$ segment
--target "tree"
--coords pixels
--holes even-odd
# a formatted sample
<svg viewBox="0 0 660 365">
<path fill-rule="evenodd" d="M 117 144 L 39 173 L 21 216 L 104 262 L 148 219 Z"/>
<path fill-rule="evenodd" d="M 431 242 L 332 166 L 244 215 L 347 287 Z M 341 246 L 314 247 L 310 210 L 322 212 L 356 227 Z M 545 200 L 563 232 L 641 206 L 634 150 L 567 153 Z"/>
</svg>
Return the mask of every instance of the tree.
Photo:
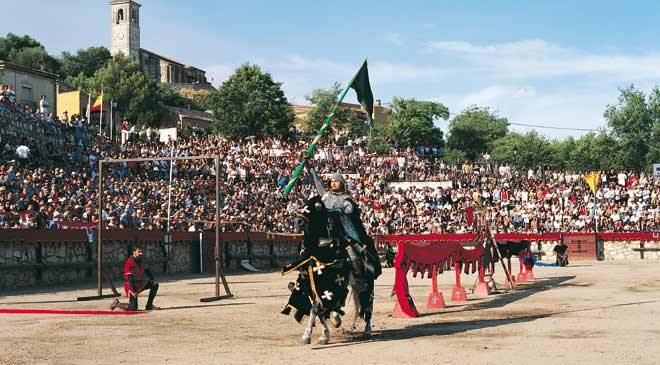
<svg viewBox="0 0 660 365">
<path fill-rule="evenodd" d="M 652 121 L 651 129 L 650 130 L 648 143 L 649 149 L 646 158 L 646 166 L 647 170 L 652 167 L 652 163 L 660 163 L 660 90 L 657 85 L 652 90 L 649 100 L 648 106 Z"/>
<path fill-rule="evenodd" d="M 536 131 L 532 131 L 525 134 L 521 134 L 513 132 L 496 140 L 492 152 L 492 157 L 494 161 L 502 163 L 509 163 L 524 168 L 535 168 L 543 166 L 548 166 L 552 164 L 550 144 L 547 139 L 541 136 Z"/>
<path fill-rule="evenodd" d="M 310 95 L 306 96 L 306 100 L 312 104 L 313 106 L 303 121 L 302 127 L 304 132 L 316 132 L 321 128 L 325 119 L 330 113 L 342 89 L 340 83 L 334 83 L 332 87 L 328 89 L 314 89 Z M 334 114 L 330 128 L 334 131 L 347 131 L 349 136 L 354 137 L 364 135 L 364 121 L 359 118 L 356 112 L 348 108 L 340 106 Z"/>
<path fill-rule="evenodd" d="M 447 107 L 440 103 L 428 101 L 420 101 L 413 99 L 405 99 L 394 97 L 392 103 L 392 108 L 393 112 L 390 124 L 390 129 L 392 138 L 395 144 L 401 147 L 429 146 L 444 146 L 443 132 L 433 124 L 437 118 L 447 119 L 450 115 Z"/>
<path fill-rule="evenodd" d="M 451 120 L 449 127 L 449 136 L 447 142 L 448 148 L 464 152 L 468 159 L 475 160 L 482 154 L 493 149 L 493 143 L 499 138 L 504 137 L 507 133 L 509 124 L 506 118 L 501 118 L 487 108 L 472 106 L 462 112 Z"/>
<path fill-rule="evenodd" d="M 612 134 L 618 140 L 618 151 L 616 157 L 618 164 L 626 168 L 641 169 L 648 167 L 647 162 L 647 155 L 650 151 L 649 144 L 651 137 L 651 130 L 657 117 L 652 109 L 656 109 L 658 102 L 658 97 L 657 86 L 654 90 L 648 104 L 644 93 L 638 90 L 633 85 L 628 88 L 620 90 L 620 94 L 617 105 L 608 105 L 604 113 L 604 116 L 612 130 Z"/>
<path fill-rule="evenodd" d="M 368 150 L 371 152 L 383 155 L 388 155 L 391 151 L 391 146 L 388 139 L 389 132 L 387 126 L 375 126 L 371 128 L 371 129 L 367 145 Z"/>
<path fill-rule="evenodd" d="M 274 82 L 270 74 L 262 72 L 259 66 L 255 65 L 245 64 L 238 68 L 230 78 L 224 82 L 218 91 L 210 95 L 209 103 L 213 112 L 215 129 L 221 134 L 231 139 L 238 139 L 253 135 L 260 137 L 266 137 L 273 136 L 282 138 L 290 135 L 292 126 L 294 122 L 294 113 L 281 88 L 281 83 Z"/>
<path fill-rule="evenodd" d="M 445 161 L 450 164 L 460 164 L 464 162 L 467 158 L 467 157 L 464 152 L 459 150 L 447 149 L 443 157 L 444 161 Z"/>
<path fill-rule="evenodd" d="M 159 126 L 162 110 L 158 102 L 160 96 L 158 84 L 144 73 L 137 62 L 131 62 L 129 58 L 119 53 L 101 69 L 96 72 L 91 80 L 87 79 L 87 84 L 95 90 L 101 90 L 102 85 L 105 100 L 114 100 L 118 105 L 124 116 L 135 123 L 153 126 Z"/>
<path fill-rule="evenodd" d="M 61 63 L 60 76 L 64 79 L 66 84 L 71 85 L 70 79 L 74 78 L 82 74 L 86 77 L 90 77 L 93 76 L 95 72 L 104 67 L 105 67 L 112 57 L 110 51 L 104 47 L 89 47 L 91 48 L 77 50 L 76 54 L 72 54 L 66 51 L 61 54 Z"/>
<path fill-rule="evenodd" d="M 60 69 L 60 65 L 59 61 L 47 53 L 43 45 L 33 38 L 27 35 L 19 36 L 9 32 L 5 37 L 0 37 L 0 60 L 5 60 L 12 63 L 36 70 L 40 70 L 54 73 L 58 73 Z"/>
</svg>

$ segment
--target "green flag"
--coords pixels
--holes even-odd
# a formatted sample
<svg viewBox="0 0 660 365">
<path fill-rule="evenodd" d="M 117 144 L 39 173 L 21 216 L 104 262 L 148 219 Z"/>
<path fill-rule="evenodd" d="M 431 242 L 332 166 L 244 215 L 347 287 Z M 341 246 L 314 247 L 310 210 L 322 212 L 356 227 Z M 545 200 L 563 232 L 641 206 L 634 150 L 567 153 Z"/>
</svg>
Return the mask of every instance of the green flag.
<svg viewBox="0 0 660 365">
<path fill-rule="evenodd" d="M 359 71 L 355 76 L 350 86 L 355 90 L 359 102 L 365 110 L 367 114 L 367 120 L 370 126 L 371 124 L 374 111 L 374 100 L 369 78 L 367 60 L 365 60 Z"/>
<path fill-rule="evenodd" d="M 295 184 L 303 170 L 306 163 L 307 159 L 312 157 L 315 149 L 323 136 L 337 110 L 350 88 L 355 90 L 359 101 L 366 111 L 368 123 L 371 124 L 373 111 L 373 96 L 370 84 L 366 59 L 361 67 L 350 82 L 344 89 L 339 96 L 330 113 L 325 119 L 323 125 L 317 133 L 316 136 L 306 151 L 304 155 L 303 159 L 293 172 L 288 184 L 284 187 L 283 192 L 284 195 L 288 194 Z"/>
</svg>

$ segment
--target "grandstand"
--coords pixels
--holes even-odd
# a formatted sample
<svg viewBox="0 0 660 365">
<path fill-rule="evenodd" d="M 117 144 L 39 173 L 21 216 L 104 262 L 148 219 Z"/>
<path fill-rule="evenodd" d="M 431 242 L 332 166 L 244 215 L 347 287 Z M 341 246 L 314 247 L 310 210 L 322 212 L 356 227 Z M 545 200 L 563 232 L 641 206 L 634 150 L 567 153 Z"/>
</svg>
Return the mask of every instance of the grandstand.
<svg viewBox="0 0 660 365">
<path fill-rule="evenodd" d="M 422 156 L 412 149 L 393 149 L 389 155 L 375 155 L 367 152 L 365 140 L 361 139 L 344 146 L 328 143 L 318 150 L 315 157 L 321 173 L 341 172 L 349 176 L 349 186 L 362 208 L 364 220 L 372 234 L 445 233 L 469 232 L 463 208 L 476 203 L 486 207 L 498 232 L 591 232 L 595 229 L 594 207 L 599 230 L 609 232 L 657 230 L 660 223 L 658 193 L 660 189 L 651 176 L 630 171 L 604 171 L 596 197 L 596 206 L 579 173 L 553 171 L 514 171 L 506 164 L 477 164 L 449 165 L 437 157 Z M 83 120 L 68 124 L 25 109 L 0 105 L 2 147 L 0 165 L 0 228 L 53 228 L 67 226 L 67 222 L 95 222 L 96 161 L 111 158 L 150 157 L 170 156 L 172 148 L 164 143 L 137 139 L 124 145 L 101 138 L 92 139 Z M 231 142 L 212 135 L 197 135 L 178 140 L 175 151 L 177 156 L 220 155 L 221 161 L 221 220 L 249 223 L 253 231 L 292 232 L 296 229 L 288 217 L 313 192 L 308 180 L 303 180 L 292 196 L 285 199 L 280 193 L 297 161 L 289 157 L 298 155 L 305 141 L 289 142 L 274 140 Z M 167 207 L 164 190 L 168 180 L 166 162 L 145 164 L 121 164 L 113 168 L 104 184 L 110 196 L 103 210 L 103 219 L 109 227 L 148 230 L 164 230 Z M 212 166 L 204 163 L 188 163 L 177 167 L 173 181 L 172 228 L 181 231 L 209 230 L 213 228 L 214 208 L 204 199 L 205 191 L 211 189 Z M 26 144 L 31 154 L 25 159 L 19 159 L 15 149 Z M 229 226 L 225 229 L 241 231 L 245 225 Z M 425 182 L 398 187 L 396 182 Z"/>
</svg>

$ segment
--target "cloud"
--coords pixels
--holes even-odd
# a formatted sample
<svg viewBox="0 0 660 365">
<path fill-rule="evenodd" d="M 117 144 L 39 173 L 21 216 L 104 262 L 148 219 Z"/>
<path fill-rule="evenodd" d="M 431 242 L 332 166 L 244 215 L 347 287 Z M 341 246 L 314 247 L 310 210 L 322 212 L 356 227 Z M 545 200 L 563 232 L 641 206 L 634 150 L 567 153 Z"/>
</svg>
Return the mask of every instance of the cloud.
<svg viewBox="0 0 660 365">
<path fill-rule="evenodd" d="M 207 73 L 207 77 L 208 81 L 212 83 L 215 86 L 219 85 L 231 76 L 237 67 L 237 65 L 219 64 L 214 65 L 203 68 Z"/>
<path fill-rule="evenodd" d="M 347 83 L 359 67 L 359 64 L 351 64 L 338 62 L 323 58 L 310 58 L 297 55 L 290 55 L 279 58 L 271 59 L 262 59 L 254 63 L 260 65 L 264 71 L 271 73 L 275 81 L 282 82 L 287 97 L 293 102 L 300 104 L 306 102 L 304 97 L 316 88 L 329 88 L 334 82 Z M 431 66 L 421 66 L 403 63 L 395 63 L 379 60 L 369 61 L 370 80 L 373 88 L 382 85 L 421 81 L 440 80 L 448 74 L 449 70 Z M 216 85 L 226 80 L 234 71 L 238 65 L 219 64 L 206 67 L 208 80 L 213 78 Z"/>
<path fill-rule="evenodd" d="M 563 76 L 585 75 L 589 76 L 606 74 L 618 79 L 631 80 L 660 77 L 660 53 L 655 52 L 633 55 L 629 55 L 614 53 L 601 53 L 591 52 L 565 47 L 538 39 L 533 39 L 516 42 L 500 43 L 485 45 L 476 45 L 470 42 L 458 41 L 450 41 L 428 42 L 423 49 L 428 53 L 442 53 L 448 56 L 457 58 L 458 61 L 467 61 L 473 68 L 491 74 L 496 77 L 519 78 L 545 78 Z"/>
<path fill-rule="evenodd" d="M 492 111 L 514 123 L 567 128 L 575 128 L 596 129 L 606 127 L 606 122 L 602 115 L 606 104 L 616 99 L 617 89 L 597 89 L 593 88 L 573 89 L 570 93 L 563 89 L 554 91 L 546 91 L 531 85 L 524 84 L 516 85 L 492 84 L 472 91 L 442 95 L 430 99 L 446 104 L 453 116 L 471 106 L 489 107 Z M 551 138 L 560 138 L 581 135 L 587 132 L 538 128 L 538 132 Z M 509 129 L 521 132 L 526 132 L 536 128 L 513 125 Z M 438 124 L 444 131 L 448 127 L 448 123 L 444 121 Z"/>
<path fill-rule="evenodd" d="M 389 33 L 385 36 L 385 40 L 399 47 L 404 45 L 403 39 L 399 33 Z"/>
</svg>

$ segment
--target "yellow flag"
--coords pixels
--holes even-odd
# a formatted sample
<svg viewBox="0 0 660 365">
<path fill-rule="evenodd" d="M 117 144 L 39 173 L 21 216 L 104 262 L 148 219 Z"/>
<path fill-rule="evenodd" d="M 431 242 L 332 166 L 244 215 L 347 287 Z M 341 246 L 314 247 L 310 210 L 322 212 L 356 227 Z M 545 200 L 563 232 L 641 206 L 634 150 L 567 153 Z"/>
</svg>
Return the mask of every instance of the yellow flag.
<svg viewBox="0 0 660 365">
<path fill-rule="evenodd" d="M 585 181 L 589 186 L 593 193 L 595 194 L 598 189 L 598 183 L 600 180 L 601 175 L 600 172 L 594 172 L 590 174 L 583 177 Z"/>
<path fill-rule="evenodd" d="M 103 90 L 101 93 L 96 99 L 94 103 L 91 108 L 91 111 L 94 112 L 100 111 L 102 107 L 103 101 Z"/>
</svg>

